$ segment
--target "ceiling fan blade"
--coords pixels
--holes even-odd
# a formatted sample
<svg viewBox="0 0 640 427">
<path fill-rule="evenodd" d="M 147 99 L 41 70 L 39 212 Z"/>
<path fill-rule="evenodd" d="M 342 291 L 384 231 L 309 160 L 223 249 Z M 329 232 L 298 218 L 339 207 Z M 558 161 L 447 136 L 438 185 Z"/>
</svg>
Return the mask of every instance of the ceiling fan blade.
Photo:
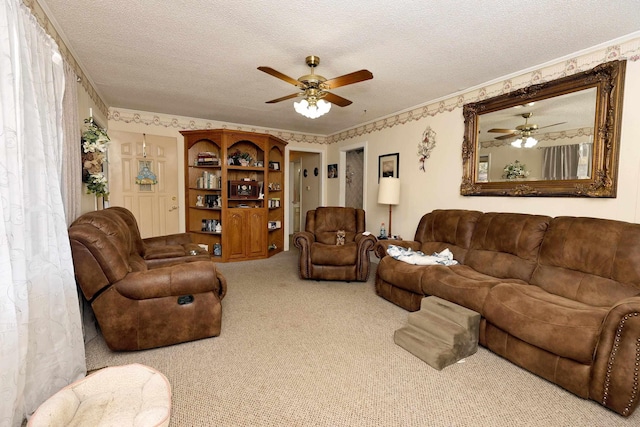
<svg viewBox="0 0 640 427">
<path fill-rule="evenodd" d="M 352 104 L 352 101 L 334 94 L 327 92 L 323 98 L 325 100 L 341 107 L 344 107 L 349 105 Z"/>
<path fill-rule="evenodd" d="M 369 70 L 361 70 L 328 80 L 324 82 L 324 86 L 328 89 L 335 89 L 335 88 L 360 82 L 363 81 L 368 80 L 373 78 L 373 75 Z"/>
<path fill-rule="evenodd" d="M 486 132 L 497 133 L 513 133 L 517 131 L 518 130 L 512 129 L 506 129 L 498 128 L 494 128 L 489 130 Z"/>
<path fill-rule="evenodd" d="M 303 93 L 296 93 L 292 94 L 279 98 L 268 101 L 265 103 L 276 103 L 290 99 L 295 98 L 301 95 Z"/>
<path fill-rule="evenodd" d="M 257 69 L 271 75 L 282 80 L 295 86 L 299 86 L 302 84 L 297 80 L 292 78 L 280 72 L 273 69 L 273 68 L 262 66 L 261 66 Z"/>
<path fill-rule="evenodd" d="M 504 135 L 494 138 L 498 140 L 503 140 L 508 139 L 519 135 L 516 133 L 511 133 L 513 134 Z"/>
<path fill-rule="evenodd" d="M 540 129 L 546 128 L 559 125 L 567 123 L 568 122 L 560 122 L 558 123 L 549 125 L 537 128 Z"/>
</svg>

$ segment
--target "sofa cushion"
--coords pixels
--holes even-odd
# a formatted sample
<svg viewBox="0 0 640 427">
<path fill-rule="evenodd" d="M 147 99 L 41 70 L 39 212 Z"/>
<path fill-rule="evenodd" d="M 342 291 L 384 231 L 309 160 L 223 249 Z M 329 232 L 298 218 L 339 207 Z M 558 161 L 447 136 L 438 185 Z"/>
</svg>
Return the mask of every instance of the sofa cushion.
<svg viewBox="0 0 640 427">
<path fill-rule="evenodd" d="M 495 285 L 490 291 L 483 307 L 483 316 L 492 324 L 521 340 L 560 356 L 586 364 L 591 364 L 600 332 L 601 325 L 608 311 L 606 308 L 595 307 L 550 293 L 536 286 L 508 283 Z"/>
<path fill-rule="evenodd" d="M 640 294 L 640 265 L 637 261 L 640 257 L 640 225 L 610 220 L 579 217 L 557 217 L 552 220 L 541 247 L 538 266 L 531 279 L 531 283 L 554 294 L 595 306 L 610 307 L 622 299 Z"/>
<path fill-rule="evenodd" d="M 539 249 L 551 218 L 547 216 L 509 213 L 485 213 L 478 220 L 472 237 L 471 244 L 464 263 L 478 272 L 491 276 L 505 279 L 510 278 L 529 281 L 536 266 Z"/>
<path fill-rule="evenodd" d="M 491 288 L 503 282 L 504 280 L 478 272 L 468 266 L 462 265 L 456 265 L 452 266 L 428 266 L 428 268 L 422 268 L 421 281 L 421 289 L 415 292 L 421 292 L 426 295 L 433 295 L 470 309 L 484 315 L 483 310 L 484 302 Z M 430 268 L 432 267 L 442 267 L 440 268 Z"/>
</svg>

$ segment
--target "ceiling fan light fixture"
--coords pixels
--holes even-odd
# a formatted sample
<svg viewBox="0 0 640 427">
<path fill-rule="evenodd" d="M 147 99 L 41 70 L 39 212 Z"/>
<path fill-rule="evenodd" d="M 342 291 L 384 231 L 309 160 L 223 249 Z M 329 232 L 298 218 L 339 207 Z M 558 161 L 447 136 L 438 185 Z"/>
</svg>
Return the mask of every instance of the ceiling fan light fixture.
<svg viewBox="0 0 640 427">
<path fill-rule="evenodd" d="M 314 119 L 319 117 L 329 112 L 331 108 L 331 103 L 321 99 L 314 102 L 310 102 L 306 99 L 302 99 L 302 100 L 298 102 L 294 102 L 294 108 L 296 112 L 308 118 Z"/>
<path fill-rule="evenodd" d="M 538 141 L 534 138 L 530 136 L 526 137 L 520 137 L 515 140 L 511 143 L 512 146 L 516 148 L 531 148 L 537 145 Z"/>
</svg>

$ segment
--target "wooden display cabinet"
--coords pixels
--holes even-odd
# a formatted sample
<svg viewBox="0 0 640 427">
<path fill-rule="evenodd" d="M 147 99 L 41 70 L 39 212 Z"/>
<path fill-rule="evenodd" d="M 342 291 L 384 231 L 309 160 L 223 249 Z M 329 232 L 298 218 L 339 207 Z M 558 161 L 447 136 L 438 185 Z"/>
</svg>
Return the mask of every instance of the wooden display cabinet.
<svg viewBox="0 0 640 427">
<path fill-rule="evenodd" d="M 186 230 L 192 233 L 196 242 L 207 246 L 212 256 L 216 247 L 220 248 L 220 255 L 214 258 L 221 262 L 263 258 L 282 251 L 284 244 L 284 231 L 282 227 L 284 220 L 284 153 L 286 142 L 271 135 L 219 129 L 181 131 L 185 141 L 185 178 Z"/>
</svg>

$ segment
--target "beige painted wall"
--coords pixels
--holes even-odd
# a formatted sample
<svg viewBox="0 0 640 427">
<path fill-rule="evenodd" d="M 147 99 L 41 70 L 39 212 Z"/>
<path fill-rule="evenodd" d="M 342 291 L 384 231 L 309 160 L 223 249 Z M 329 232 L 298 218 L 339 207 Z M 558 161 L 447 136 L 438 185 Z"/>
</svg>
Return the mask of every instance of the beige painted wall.
<svg viewBox="0 0 640 427">
<path fill-rule="evenodd" d="M 388 207 L 377 204 L 377 164 L 379 155 L 395 152 L 400 152 L 401 202 L 393 210 L 394 234 L 399 234 L 404 238 L 412 238 L 419 220 L 423 214 L 437 208 L 454 208 L 544 214 L 554 216 L 564 215 L 591 216 L 635 222 L 640 221 L 640 207 L 638 203 L 640 192 L 640 122 L 637 118 L 640 114 L 640 61 L 628 61 L 626 75 L 621 138 L 618 195 L 615 199 L 481 197 L 461 196 L 459 190 L 462 174 L 461 144 L 463 139 L 464 123 L 461 108 L 392 127 L 329 145 L 327 156 L 330 163 L 337 162 L 340 147 L 362 141 L 368 141 L 367 161 L 371 168 L 368 177 L 367 227 L 370 231 L 376 232 L 376 226 L 388 219 Z M 417 148 L 428 125 L 437 133 L 437 144 L 426 164 L 426 171 L 419 171 Z M 333 183 L 328 183 L 327 203 L 335 205 L 338 201 L 338 194 L 331 190 Z"/>
<path fill-rule="evenodd" d="M 340 162 L 340 148 L 362 144 L 367 146 L 366 154 L 365 207 L 367 214 L 367 228 L 375 234 L 381 222 L 388 222 L 388 207 L 377 204 L 377 175 L 378 155 L 400 152 L 401 204 L 393 208 L 393 233 L 411 239 L 422 214 L 438 208 L 452 208 L 544 214 L 554 216 L 565 215 L 590 216 L 640 222 L 640 120 L 636 120 L 640 112 L 640 60 L 631 53 L 640 51 L 640 40 L 635 40 L 621 47 L 601 49 L 576 58 L 560 60 L 539 70 L 523 70 L 521 74 L 487 83 L 486 87 L 476 88 L 463 94 L 453 94 L 440 100 L 331 136 L 307 135 L 272 129 L 257 129 L 249 125 L 242 125 L 111 108 L 108 129 L 177 137 L 179 164 L 183 163 L 183 137 L 178 133 L 180 129 L 226 128 L 270 133 L 289 142 L 285 156 L 285 165 L 289 163 L 289 151 L 309 151 L 321 153 L 321 196 L 324 205 L 340 205 L 340 179 L 326 179 L 327 164 L 339 163 L 339 174 L 344 174 L 345 165 Z M 616 199 L 552 198 L 465 197 L 459 194 L 462 171 L 461 148 L 464 130 L 462 105 L 480 96 L 484 98 L 527 85 L 542 78 L 556 77 L 572 67 L 581 66 L 586 69 L 611 58 L 611 52 L 625 53 L 632 58 L 627 64 L 622 122 L 618 195 Z M 418 145 L 427 126 L 435 131 L 437 144 L 426 164 L 426 171 L 420 171 L 417 153 Z M 183 173 L 179 172 L 180 190 L 183 191 Z M 184 207 L 180 206 L 181 224 L 184 224 Z M 285 207 L 289 204 L 288 192 L 285 197 Z M 289 182 L 288 167 L 284 178 Z M 287 221 L 284 233 L 289 233 Z"/>
</svg>

